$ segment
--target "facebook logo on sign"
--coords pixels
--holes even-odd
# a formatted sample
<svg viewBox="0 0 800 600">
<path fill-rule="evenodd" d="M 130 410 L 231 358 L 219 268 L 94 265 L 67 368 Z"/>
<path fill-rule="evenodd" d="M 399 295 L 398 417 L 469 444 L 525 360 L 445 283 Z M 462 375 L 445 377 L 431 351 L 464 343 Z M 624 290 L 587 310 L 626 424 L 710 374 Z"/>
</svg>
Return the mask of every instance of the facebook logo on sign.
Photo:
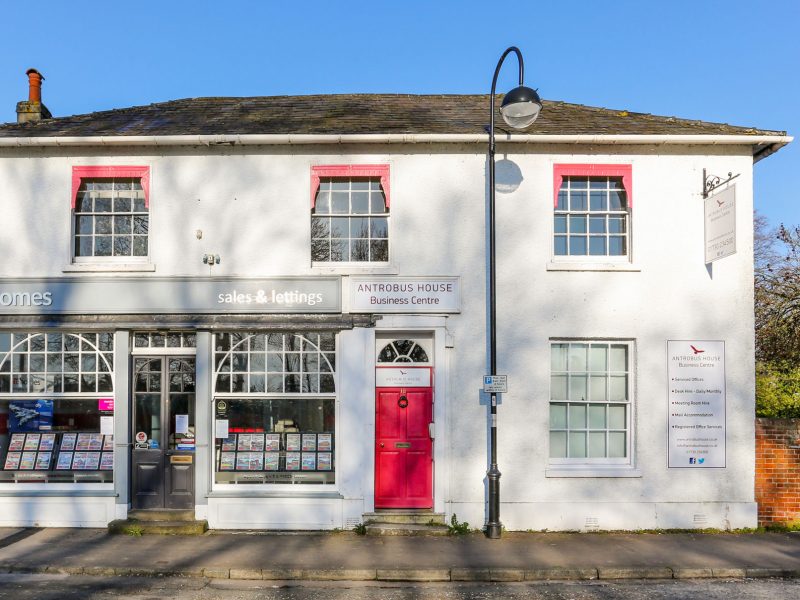
<svg viewBox="0 0 800 600">
<path fill-rule="evenodd" d="M 696 459 L 694 457 L 690 457 L 689 459 L 689 463 L 691 464 L 695 464 L 696 463 Z"/>
</svg>

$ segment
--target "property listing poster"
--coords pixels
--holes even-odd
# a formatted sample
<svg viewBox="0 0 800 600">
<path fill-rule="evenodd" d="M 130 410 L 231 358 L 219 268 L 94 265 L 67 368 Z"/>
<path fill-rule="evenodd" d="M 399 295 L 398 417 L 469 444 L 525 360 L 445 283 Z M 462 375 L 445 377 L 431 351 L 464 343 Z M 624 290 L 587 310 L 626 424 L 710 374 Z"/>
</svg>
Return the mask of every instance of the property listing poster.
<svg viewBox="0 0 800 600">
<path fill-rule="evenodd" d="M 726 397 L 724 341 L 680 341 L 670 340 L 667 344 L 669 398 L 668 413 L 668 468 L 724 468 L 726 464 Z"/>
</svg>

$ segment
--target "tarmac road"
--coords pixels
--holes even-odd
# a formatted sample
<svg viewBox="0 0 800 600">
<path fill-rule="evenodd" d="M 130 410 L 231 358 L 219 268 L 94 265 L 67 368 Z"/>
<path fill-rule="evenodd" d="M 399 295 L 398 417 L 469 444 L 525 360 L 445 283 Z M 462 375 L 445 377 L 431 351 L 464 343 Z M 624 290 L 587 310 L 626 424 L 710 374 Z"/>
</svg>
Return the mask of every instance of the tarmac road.
<svg viewBox="0 0 800 600">
<path fill-rule="evenodd" d="M 287 582 L 219 580 L 173 578 L 111 577 L 23 574 L 0 574 L 0 600 L 104 600 L 108 599 L 155 600 L 166 598 L 173 600 L 466 600 L 600 600 L 621 599 L 625 600 L 694 599 L 715 600 L 800 598 L 800 579 L 666 580 L 648 580 L 511 583 L 399 583 L 377 582 Z"/>
</svg>

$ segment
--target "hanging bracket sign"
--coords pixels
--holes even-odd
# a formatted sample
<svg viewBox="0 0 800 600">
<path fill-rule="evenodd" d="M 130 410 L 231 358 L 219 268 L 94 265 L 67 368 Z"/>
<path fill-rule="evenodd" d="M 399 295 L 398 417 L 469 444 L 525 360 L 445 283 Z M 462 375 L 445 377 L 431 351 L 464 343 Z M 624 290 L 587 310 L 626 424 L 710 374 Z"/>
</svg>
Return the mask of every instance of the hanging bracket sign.
<svg viewBox="0 0 800 600">
<path fill-rule="evenodd" d="M 708 264 L 736 253 L 735 185 L 720 192 L 704 199 L 705 238 L 705 263 Z"/>
<path fill-rule="evenodd" d="M 733 175 L 733 172 L 728 172 L 727 178 L 723 180 L 720 176 L 707 173 L 707 169 L 703 168 L 703 187 L 702 196 L 705 200 L 713 190 L 728 183 L 740 175 L 740 174 Z"/>
</svg>

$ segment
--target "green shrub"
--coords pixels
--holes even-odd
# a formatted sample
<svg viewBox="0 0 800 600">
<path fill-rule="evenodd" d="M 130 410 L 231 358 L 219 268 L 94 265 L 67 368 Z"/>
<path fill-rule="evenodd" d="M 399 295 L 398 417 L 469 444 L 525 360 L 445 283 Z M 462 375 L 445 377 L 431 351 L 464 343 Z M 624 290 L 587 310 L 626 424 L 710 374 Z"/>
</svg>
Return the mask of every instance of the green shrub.
<svg viewBox="0 0 800 600">
<path fill-rule="evenodd" d="M 756 416 L 768 418 L 800 418 L 800 366 L 788 364 L 759 362 L 756 366 Z"/>
</svg>

